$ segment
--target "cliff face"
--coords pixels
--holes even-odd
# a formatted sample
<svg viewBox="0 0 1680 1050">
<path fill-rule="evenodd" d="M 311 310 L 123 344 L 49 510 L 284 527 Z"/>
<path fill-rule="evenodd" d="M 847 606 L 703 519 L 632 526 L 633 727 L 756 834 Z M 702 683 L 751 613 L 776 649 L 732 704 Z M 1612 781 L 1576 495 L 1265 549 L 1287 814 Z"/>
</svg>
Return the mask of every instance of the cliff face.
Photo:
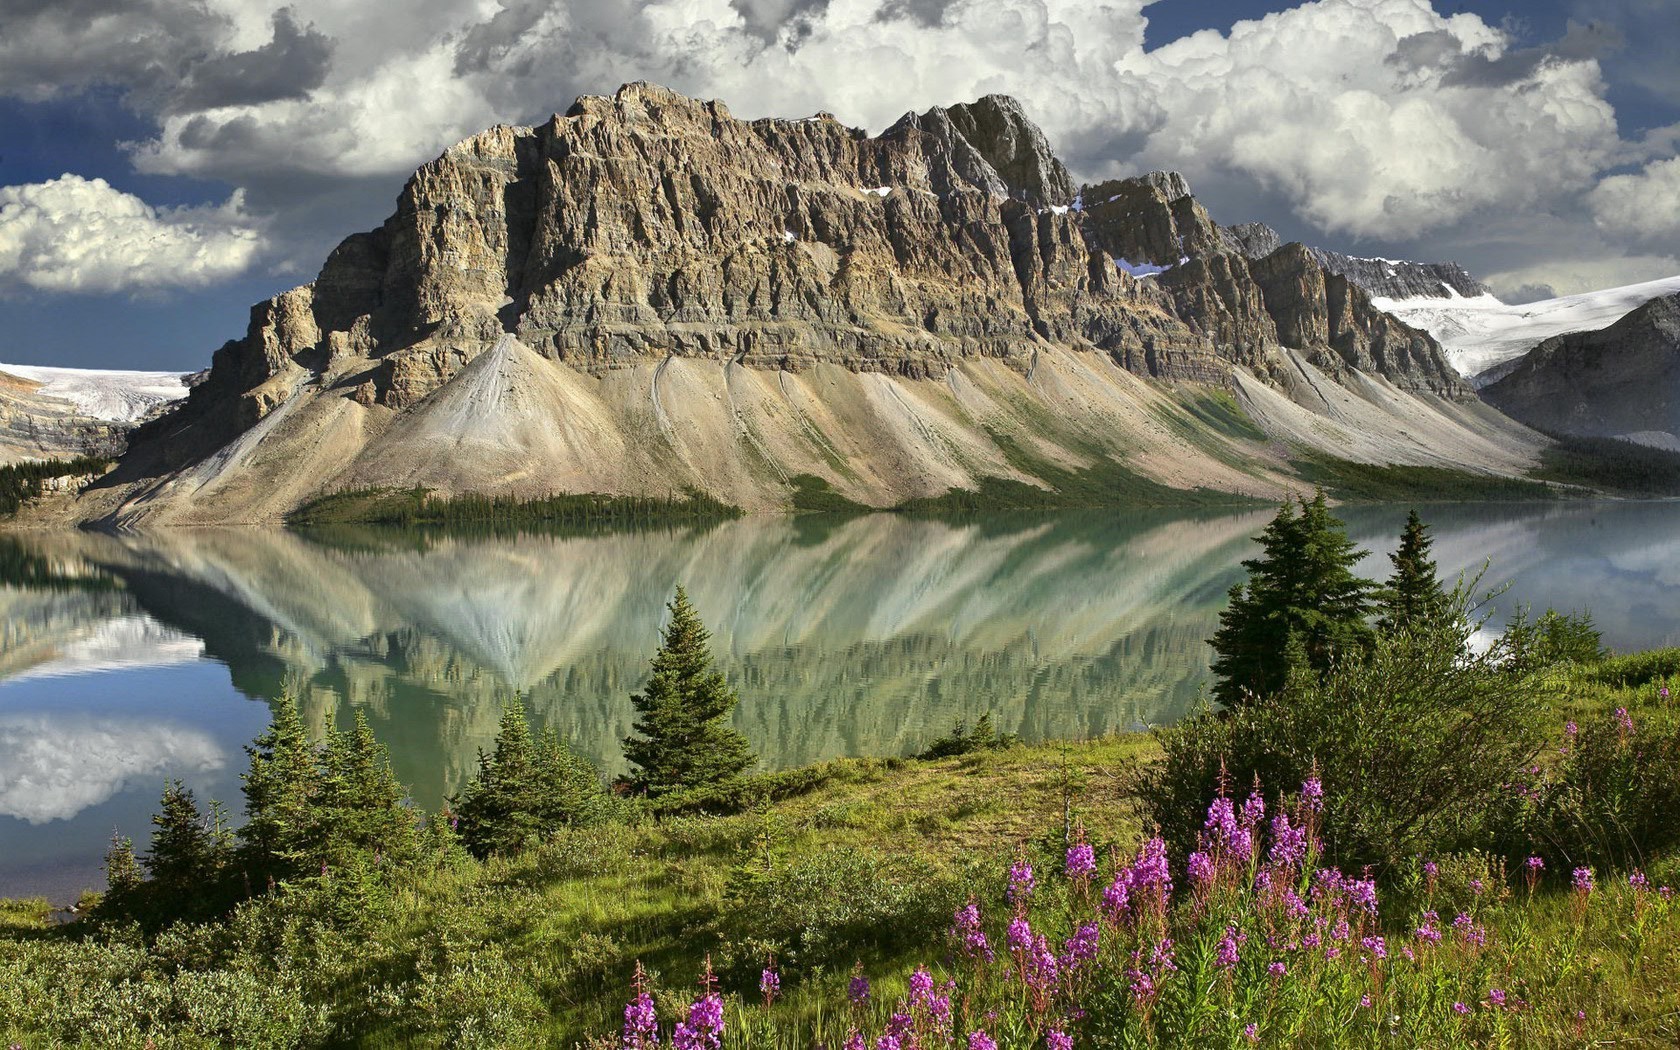
<svg viewBox="0 0 1680 1050">
<path fill-rule="evenodd" d="M 1160 174 L 1079 189 L 1016 103 L 1002 96 L 907 116 L 875 138 L 830 119 L 738 121 L 721 105 L 634 83 L 611 97 L 586 97 L 541 127 L 493 127 L 417 171 L 382 228 L 349 238 L 332 253 L 316 281 L 254 307 L 248 334 L 218 350 L 210 375 L 179 411 L 140 432 L 121 477 L 151 483 L 128 495 L 169 503 L 266 458 L 311 427 L 317 439 L 269 489 L 267 516 L 327 484 L 428 483 L 447 488 L 634 487 L 588 457 L 628 456 L 626 469 L 660 491 L 693 481 L 718 486 L 753 503 L 775 502 L 765 488 L 807 469 L 872 503 L 1021 471 L 986 435 L 1028 425 L 1024 417 L 980 418 L 1044 395 L 1041 366 L 1076 386 L 1100 377 L 1105 393 L 1064 391 L 1103 433 L 1049 433 L 1051 458 L 1089 462 L 1066 447 L 1137 448 L 1106 398 L 1154 397 L 1104 370 L 1111 366 L 1139 377 L 1236 387 L 1238 369 L 1275 385 L 1293 368 L 1291 351 L 1336 382 L 1355 370 L 1410 394 L 1464 402 L 1473 398 L 1428 337 L 1371 308 L 1367 295 L 1292 244 L 1249 258 L 1264 235 L 1244 237 L 1215 225 L 1178 175 Z M 391 434 L 442 436 L 436 422 L 408 418 L 492 347 L 500 352 L 469 379 L 534 421 L 501 434 L 523 455 L 567 458 L 564 469 L 508 461 L 457 476 L 382 468 L 365 451 L 406 459 Z M 940 384 L 941 418 L 881 408 L 895 394 L 867 376 Z M 704 474 L 697 460 L 743 441 L 757 459 L 725 482 Z M 723 435 L 714 433 L 673 385 L 722 403 Z M 783 434 L 799 434 L 812 454 L 783 455 Z M 456 397 L 453 411 L 484 414 L 491 402 Z M 558 411 L 566 434 L 536 433 Z M 1200 471 L 1200 483 L 1233 487 L 1233 479 Z"/>
<path fill-rule="evenodd" d="M 1542 341 L 1505 376 L 1483 389 L 1484 398 L 1514 418 L 1550 432 L 1587 436 L 1628 437 L 1680 451 L 1680 293 L 1654 299 L 1604 329 L 1560 335 Z"/>
</svg>

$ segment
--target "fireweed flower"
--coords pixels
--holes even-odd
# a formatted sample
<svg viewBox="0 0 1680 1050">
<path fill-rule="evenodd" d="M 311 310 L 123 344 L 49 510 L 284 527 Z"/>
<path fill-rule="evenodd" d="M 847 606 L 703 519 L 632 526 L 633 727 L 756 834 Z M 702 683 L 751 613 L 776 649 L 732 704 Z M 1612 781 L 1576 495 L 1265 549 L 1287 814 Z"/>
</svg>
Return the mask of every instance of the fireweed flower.
<svg viewBox="0 0 1680 1050">
<path fill-rule="evenodd" d="M 1244 1038 L 1251 1043 L 1258 1043 L 1259 1039 L 1257 1025 L 1252 1022 L 1245 1025 L 1243 1029 Z"/>
<path fill-rule="evenodd" d="M 1110 885 L 1103 891 L 1101 905 L 1104 916 L 1112 923 L 1118 924 L 1128 911 L 1130 890 L 1130 870 L 1123 868 L 1115 874 Z"/>
<path fill-rule="evenodd" d="M 1067 850 L 1065 860 L 1065 873 L 1070 880 L 1083 881 L 1094 876 L 1096 869 L 1094 849 L 1089 843 L 1077 842 Z"/>
<path fill-rule="evenodd" d="M 997 1042 L 982 1030 L 976 1030 L 967 1035 L 967 1050 L 997 1050 Z"/>
<path fill-rule="evenodd" d="M 724 1031 L 723 999 L 715 992 L 709 992 L 692 1004 L 687 1019 L 676 1026 L 672 1035 L 673 1050 L 720 1050 Z"/>
<path fill-rule="evenodd" d="M 1009 870 L 1006 900 L 1011 904 L 1019 904 L 1031 896 L 1035 888 L 1035 881 L 1033 869 L 1030 863 L 1023 858 L 1015 862 Z"/>
<path fill-rule="evenodd" d="M 1617 721 L 1620 733 L 1625 736 L 1633 731 L 1634 727 L 1631 717 L 1625 707 L 1618 707 L 1615 712 L 1615 716 Z"/>
<path fill-rule="evenodd" d="M 1628 876 L 1628 883 L 1631 888 L 1636 891 L 1643 891 L 1649 888 L 1648 879 L 1642 870 L 1636 869 Z"/>
<path fill-rule="evenodd" d="M 1505 1006 L 1507 998 L 1506 992 L 1498 988 L 1494 988 L 1489 990 L 1487 1000 L 1490 1005 L 1497 1008 Z"/>
<path fill-rule="evenodd" d="M 854 1006 L 862 1006 L 869 1002 L 871 994 L 870 981 L 862 971 L 860 962 L 855 969 L 848 986 L 848 1001 Z"/>
<path fill-rule="evenodd" d="M 1470 1013 L 1470 1010 L 1468 1006 L 1461 1002 L 1455 1002 L 1452 1008 L 1454 1012 L 1460 1015 L 1466 1015 Z"/>
<path fill-rule="evenodd" d="M 1576 867 L 1573 872 L 1573 885 L 1574 889 L 1584 894 L 1589 894 L 1595 889 L 1594 871 L 1589 867 Z"/>
<path fill-rule="evenodd" d="M 867 1050 L 867 1043 L 865 1038 L 861 1032 L 854 1028 L 852 1028 L 843 1044 L 843 1050 Z"/>
<path fill-rule="evenodd" d="M 1432 944 L 1440 941 L 1442 935 L 1437 925 L 1439 918 L 1435 911 L 1428 911 L 1424 913 L 1424 921 L 1414 932 L 1418 939 Z"/>
<path fill-rule="evenodd" d="M 1282 960 L 1271 962 L 1267 968 L 1268 974 L 1275 978 L 1280 978 L 1287 974 L 1287 966 Z"/>
<path fill-rule="evenodd" d="M 1253 853 L 1253 841 L 1251 832 L 1237 819 L 1231 799 L 1221 797 L 1215 799 L 1208 809 L 1204 829 L 1213 849 L 1224 860 L 1239 864 L 1247 864 Z"/>
<path fill-rule="evenodd" d="M 780 995 L 781 983 L 779 975 L 772 962 L 762 970 L 759 986 L 765 1005 L 769 1006 Z"/>
<path fill-rule="evenodd" d="M 1372 1000 L 1368 994 L 1362 994 L 1359 1004 L 1361 1008 L 1370 1008 L 1372 1004 Z"/>
<path fill-rule="evenodd" d="M 1308 846 L 1306 830 L 1292 826 L 1287 814 L 1280 813 L 1271 821 L 1271 833 L 1272 843 L 1268 857 L 1273 864 L 1292 869 L 1304 863 Z"/>
<path fill-rule="evenodd" d="M 1378 901 L 1375 881 L 1371 879 L 1351 880 L 1346 885 L 1349 901 L 1354 907 L 1362 909 L 1372 916 L 1378 915 Z"/>
<path fill-rule="evenodd" d="M 1256 872 L 1253 884 L 1253 889 L 1256 895 L 1264 895 L 1271 889 L 1271 876 L 1269 872 L 1263 869 Z"/>
<path fill-rule="evenodd" d="M 1306 779 L 1302 786 L 1301 793 L 1309 811 L 1316 813 L 1322 811 L 1323 803 L 1323 789 L 1321 780 L 1316 776 Z"/>
<path fill-rule="evenodd" d="M 890 1033 L 885 1033 L 878 1038 L 875 1045 L 875 1050 L 902 1050 L 903 1044 L 901 1038 Z"/>
<path fill-rule="evenodd" d="M 979 907 L 976 901 L 972 898 L 954 913 L 953 924 L 949 932 L 953 940 L 957 941 L 964 956 L 970 959 L 983 959 L 988 962 L 994 960 L 994 954 L 983 931 Z"/>
<path fill-rule="evenodd" d="M 1137 896 L 1147 898 L 1153 895 L 1155 903 L 1164 907 L 1171 893 L 1172 885 L 1164 840 L 1157 836 L 1146 841 L 1131 868 L 1129 881 L 1132 893 Z"/>
<path fill-rule="evenodd" d="M 1224 937 L 1216 945 L 1216 953 L 1215 966 L 1219 969 L 1232 969 L 1240 962 L 1239 945 L 1247 938 L 1234 926 L 1227 926 Z"/>
<path fill-rule="evenodd" d="M 1385 939 L 1381 936 L 1372 936 L 1362 938 L 1361 943 L 1362 947 L 1371 953 L 1374 958 L 1379 960 L 1386 959 L 1388 954 Z M 1364 1005 L 1369 1005 L 1367 1001 Z"/>
<path fill-rule="evenodd" d="M 1258 827 L 1265 815 L 1265 803 L 1258 790 L 1254 790 L 1244 803 L 1241 810 L 1240 819 L 1242 826 L 1252 829 Z"/>
<path fill-rule="evenodd" d="M 1050 1029 L 1046 1035 L 1046 1050 L 1072 1050 L 1073 1040 L 1069 1035 L 1057 1029 Z"/>
<path fill-rule="evenodd" d="M 1284 896 L 1284 903 L 1287 916 L 1293 919 L 1299 919 L 1307 917 L 1310 912 L 1309 906 L 1292 888 L 1285 891 Z"/>
<path fill-rule="evenodd" d="M 1215 872 L 1213 863 L 1206 853 L 1198 851 L 1192 853 L 1187 857 L 1186 864 L 1188 878 L 1193 886 L 1199 889 L 1204 889 L 1210 886 L 1214 880 Z"/>
<path fill-rule="evenodd" d="M 1097 954 L 1099 941 L 1099 925 L 1093 921 L 1080 926 L 1064 945 L 1064 961 L 1072 967 L 1094 960 Z"/>
<path fill-rule="evenodd" d="M 636 996 L 625 1006 L 622 1039 L 623 1050 L 647 1050 L 658 1045 L 658 1025 L 655 1005 L 651 996 L 644 990 L 638 990 Z"/>
<path fill-rule="evenodd" d="M 1012 919 L 1007 928 L 1006 935 L 1006 944 L 1009 951 L 1013 953 L 1022 953 L 1031 949 L 1033 941 L 1032 931 L 1028 920 L 1023 916 L 1018 915 Z"/>
</svg>

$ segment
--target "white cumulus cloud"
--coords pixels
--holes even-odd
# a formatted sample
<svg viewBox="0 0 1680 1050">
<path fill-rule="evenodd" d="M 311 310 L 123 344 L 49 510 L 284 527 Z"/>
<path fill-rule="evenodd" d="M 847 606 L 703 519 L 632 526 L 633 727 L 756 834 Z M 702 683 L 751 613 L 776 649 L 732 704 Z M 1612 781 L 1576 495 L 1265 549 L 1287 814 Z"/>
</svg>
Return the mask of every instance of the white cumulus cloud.
<svg viewBox="0 0 1680 1050">
<path fill-rule="evenodd" d="M 227 760 L 222 748 L 207 733 L 191 728 L 126 719 L 98 719 L 86 714 L 14 713 L 0 716 L 0 814 L 35 824 L 71 818 L 84 809 L 108 800 L 126 787 L 141 781 L 220 770 Z"/>
<path fill-rule="evenodd" d="M 157 209 L 136 196 L 116 189 L 103 180 L 67 174 L 47 182 L 0 187 L 0 286 L 7 282 L 50 292 L 94 292 L 137 291 L 200 286 L 237 275 L 250 267 L 262 246 L 257 223 L 244 212 L 242 194 L 236 191 L 223 205 Z"/>
<path fill-rule="evenodd" d="M 1589 196 L 1594 219 L 1600 228 L 1615 236 L 1638 242 L 1680 242 L 1680 156 L 1650 163 L 1637 173 L 1611 176 L 1599 183 Z"/>
</svg>

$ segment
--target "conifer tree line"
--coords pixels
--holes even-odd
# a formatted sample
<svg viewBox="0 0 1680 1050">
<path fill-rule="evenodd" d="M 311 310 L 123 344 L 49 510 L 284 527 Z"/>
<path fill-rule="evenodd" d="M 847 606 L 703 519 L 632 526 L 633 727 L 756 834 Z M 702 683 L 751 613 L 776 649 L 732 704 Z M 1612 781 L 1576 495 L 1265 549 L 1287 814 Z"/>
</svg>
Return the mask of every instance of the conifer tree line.
<svg viewBox="0 0 1680 1050">
<path fill-rule="evenodd" d="M 623 749 L 633 770 L 609 791 L 596 767 L 549 728 L 533 734 L 520 699 L 506 704 L 493 747 L 479 752 L 477 772 L 440 812 L 426 818 L 414 810 L 362 711 L 346 733 L 329 724 L 323 743 L 314 744 L 291 695 L 279 698 L 269 727 L 246 748 L 250 766 L 241 778 L 246 820 L 234 831 L 220 802 L 202 808 L 191 790 L 176 780 L 165 785 L 149 848 L 138 854 L 131 839 L 115 837 L 106 858 L 108 891 L 101 906 L 107 915 L 153 923 L 214 917 L 242 899 L 300 879 L 377 878 L 378 871 L 461 848 L 479 857 L 519 852 L 561 829 L 611 820 L 622 801 L 613 795 L 656 798 L 727 789 L 741 780 L 756 759 L 744 736 L 727 722 L 740 699 L 712 664 L 708 633 L 684 590 L 678 586 L 646 688 L 631 698 L 639 717 Z"/>
</svg>

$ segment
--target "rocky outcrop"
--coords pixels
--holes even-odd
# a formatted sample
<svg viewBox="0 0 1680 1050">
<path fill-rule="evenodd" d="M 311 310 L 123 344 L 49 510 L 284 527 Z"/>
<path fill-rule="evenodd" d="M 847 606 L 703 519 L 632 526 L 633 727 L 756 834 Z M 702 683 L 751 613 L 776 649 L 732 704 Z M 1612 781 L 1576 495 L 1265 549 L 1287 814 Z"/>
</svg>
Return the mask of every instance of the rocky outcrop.
<svg viewBox="0 0 1680 1050">
<path fill-rule="evenodd" d="M 42 393 L 42 383 L 0 371 L 0 465 L 29 460 L 66 459 L 86 454 L 116 455 L 124 449 L 130 425 L 124 422 L 99 419 L 84 414 L 72 402 Z"/>
<path fill-rule="evenodd" d="M 1393 299 L 1479 297 L 1493 295 L 1489 288 L 1456 263 L 1420 263 L 1402 260 L 1358 257 L 1312 246 L 1309 251 L 1318 265 L 1330 274 L 1343 277 L 1370 296 Z M 1281 237 L 1270 226 L 1259 222 L 1248 222 L 1236 226 L 1218 228 L 1226 249 L 1257 260 L 1282 247 Z"/>
<path fill-rule="evenodd" d="M 592 414 L 590 448 L 634 448 L 651 471 L 695 471 L 695 447 L 659 393 L 664 382 L 686 375 L 718 392 L 727 426 L 757 451 L 737 468 L 757 498 L 801 468 L 760 435 L 794 427 L 822 449 L 817 472 L 874 500 L 984 475 L 1021 458 L 976 435 L 996 430 L 963 402 L 959 438 L 941 421 L 915 423 L 916 441 L 956 442 L 903 451 L 927 471 L 904 480 L 871 464 L 858 479 L 824 426 L 854 426 L 861 456 L 877 457 L 876 437 L 905 423 L 881 407 L 869 376 L 941 383 L 964 399 L 959 370 L 1000 398 L 1018 382 L 1042 386 L 1045 354 L 1127 404 L 1144 395 L 1103 371 L 1109 364 L 1140 378 L 1236 387 L 1237 371 L 1282 384 L 1296 352 L 1336 383 L 1358 373 L 1419 395 L 1470 399 L 1429 338 L 1374 310 L 1361 290 L 1324 272 L 1307 251 L 1268 244 L 1264 227 L 1220 228 L 1175 173 L 1159 173 L 1077 189 L 1037 127 L 1005 96 L 908 115 L 874 138 L 830 118 L 736 120 L 721 102 L 693 100 L 649 84 L 629 84 L 611 97 L 588 96 L 539 127 L 498 126 L 453 147 L 412 176 L 385 225 L 341 243 L 313 283 L 254 307 L 246 335 L 218 350 L 210 376 L 179 411 L 143 430 L 118 475 L 151 500 L 278 457 L 282 441 L 317 439 L 286 462 L 291 477 L 271 498 L 301 498 L 324 483 L 302 473 L 331 465 L 343 484 L 392 482 L 403 453 L 378 444 L 394 419 L 424 404 L 506 336 L 515 341 L 488 373 L 527 377 L 546 393 L 511 400 Z M 853 399 L 874 418 L 813 420 L 806 408 L 743 408 L 744 384 L 794 398 L 793 377 L 839 369 L 820 398 Z M 506 425 L 568 463 L 565 484 L 621 484 L 578 459 L 584 446 L 545 435 L 540 421 Z M 1037 435 L 1051 447 L 1136 448 L 1113 410 L 1088 403 L 1100 431 Z M 536 485 L 533 472 L 508 466 L 490 485 Z M 652 405 L 651 425 L 627 418 L 633 388 Z M 383 466 L 355 457 L 380 446 Z"/>
<path fill-rule="evenodd" d="M 1541 342 L 1504 377 L 1483 388 L 1483 398 L 1520 421 L 1551 433 L 1614 437 L 1635 436 L 1648 443 L 1680 448 L 1680 293 L 1651 300 L 1607 328 L 1552 337 Z"/>
</svg>

